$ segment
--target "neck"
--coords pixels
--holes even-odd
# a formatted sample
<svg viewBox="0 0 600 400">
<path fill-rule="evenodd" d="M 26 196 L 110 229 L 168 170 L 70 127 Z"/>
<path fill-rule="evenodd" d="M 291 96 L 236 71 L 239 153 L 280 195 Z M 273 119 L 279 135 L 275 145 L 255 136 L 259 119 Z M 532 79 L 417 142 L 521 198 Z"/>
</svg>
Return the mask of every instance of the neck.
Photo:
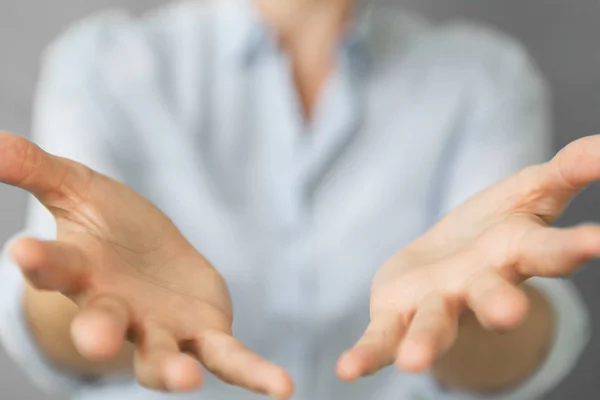
<svg viewBox="0 0 600 400">
<path fill-rule="evenodd" d="M 343 34 L 353 11 L 353 0 L 253 0 L 264 20 L 276 32 L 280 45 L 290 55 L 295 85 L 300 97 L 306 120 L 311 118 L 312 112 L 323 85 L 334 67 L 333 50 Z"/>
<path fill-rule="evenodd" d="M 295 43 L 300 40 L 305 40 L 309 37 L 321 37 L 326 36 L 338 38 L 342 33 L 353 11 L 353 0 L 253 0 L 265 21 L 275 30 L 283 42 Z"/>
</svg>

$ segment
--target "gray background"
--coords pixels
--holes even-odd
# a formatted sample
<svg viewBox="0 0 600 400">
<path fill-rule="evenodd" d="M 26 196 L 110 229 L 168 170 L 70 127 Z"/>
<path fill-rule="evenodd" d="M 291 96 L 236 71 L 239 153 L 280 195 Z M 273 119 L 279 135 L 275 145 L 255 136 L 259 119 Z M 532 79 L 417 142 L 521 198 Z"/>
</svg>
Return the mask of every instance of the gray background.
<svg viewBox="0 0 600 400">
<path fill-rule="evenodd" d="M 578 137 L 600 132 L 600 5 L 596 0 L 398 0 L 397 4 L 403 4 L 436 19 L 463 17 L 479 20 L 497 26 L 522 40 L 531 51 L 552 85 L 555 97 L 556 148 L 560 147 Z M 155 0 L 0 0 L 0 128 L 22 133 L 28 133 L 31 100 L 37 73 L 38 59 L 41 49 L 65 24 L 98 9 L 119 5 L 137 12 L 162 2 Z M 598 399 L 600 380 L 600 335 L 596 332 L 590 345 L 578 367 L 564 383 L 547 398 L 553 400 L 575 399 L 579 400 Z M 0 186 L 0 244 L 22 227 L 25 195 L 15 189 Z M 0 400 L 44 399 L 0 352 Z M 595 185 L 582 194 L 573 204 L 560 223 L 567 224 L 600 219 L 600 186 Z M 600 282 L 600 272 L 594 263 L 579 273 L 573 278 L 584 294 L 596 321 L 600 321 L 600 308 L 596 304 L 600 297 L 595 288 Z"/>
</svg>

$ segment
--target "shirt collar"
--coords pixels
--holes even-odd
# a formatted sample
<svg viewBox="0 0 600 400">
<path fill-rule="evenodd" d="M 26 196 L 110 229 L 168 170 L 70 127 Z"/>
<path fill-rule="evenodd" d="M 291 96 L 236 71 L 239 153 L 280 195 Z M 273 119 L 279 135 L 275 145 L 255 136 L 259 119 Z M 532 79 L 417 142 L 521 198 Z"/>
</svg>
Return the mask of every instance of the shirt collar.
<svg viewBox="0 0 600 400">
<path fill-rule="evenodd" d="M 373 16 L 373 1 L 358 1 L 356 15 L 354 19 L 351 23 L 341 44 L 343 50 L 353 65 L 355 65 L 360 73 L 366 73 L 373 59 L 373 46 L 371 45 Z"/>
<path fill-rule="evenodd" d="M 275 40 L 271 31 L 262 19 L 255 7 L 252 0 L 230 0 L 228 6 L 231 7 L 224 32 L 226 51 L 233 60 L 244 66 L 249 66 L 265 51 L 276 45 Z M 363 71 L 369 65 L 370 53 L 369 40 L 372 22 L 373 1 L 357 1 L 357 9 L 356 14 L 340 44 L 340 49 Z"/>
<path fill-rule="evenodd" d="M 244 61 L 251 49 L 256 46 L 257 38 L 267 32 L 266 26 L 262 22 L 251 0 L 230 0 L 220 3 L 224 10 L 220 16 L 222 20 L 217 26 L 220 33 L 221 43 L 224 48 L 225 54 L 228 60 L 239 61 Z"/>
</svg>

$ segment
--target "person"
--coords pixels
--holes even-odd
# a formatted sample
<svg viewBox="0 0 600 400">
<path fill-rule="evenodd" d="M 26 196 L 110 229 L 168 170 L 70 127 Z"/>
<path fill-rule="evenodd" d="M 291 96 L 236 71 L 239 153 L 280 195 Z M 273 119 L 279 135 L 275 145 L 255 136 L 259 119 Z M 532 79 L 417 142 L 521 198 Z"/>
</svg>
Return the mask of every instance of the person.
<svg viewBox="0 0 600 400">
<path fill-rule="evenodd" d="M 549 97 L 543 79 L 523 47 L 501 33 L 467 23 L 435 25 L 400 9 L 346 0 L 226 0 L 170 4 L 138 19 L 116 10 L 97 14 L 65 31 L 46 51 L 35 107 L 32 142 L 10 133 L 0 134 L 0 181 L 32 193 L 25 230 L 7 242 L 2 262 L 0 335 L 9 354 L 42 389 L 76 399 L 253 399 L 264 393 L 278 399 L 524 399 L 540 398 L 571 371 L 589 336 L 588 315 L 573 285 L 561 279 L 600 253 L 600 228 L 591 225 L 562 229 L 550 227 L 579 189 L 600 177 L 600 137 L 581 138 L 550 159 Z"/>
</svg>

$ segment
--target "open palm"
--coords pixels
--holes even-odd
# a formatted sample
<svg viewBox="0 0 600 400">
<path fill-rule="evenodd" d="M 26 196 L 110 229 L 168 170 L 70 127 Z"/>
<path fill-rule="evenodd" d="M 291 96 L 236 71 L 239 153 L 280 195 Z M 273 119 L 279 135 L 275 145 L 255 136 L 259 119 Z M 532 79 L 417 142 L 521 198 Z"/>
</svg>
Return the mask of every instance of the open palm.
<svg viewBox="0 0 600 400">
<path fill-rule="evenodd" d="M 600 178 L 600 135 L 583 138 L 570 144 L 547 163 L 528 167 L 478 194 L 452 211 L 429 231 L 388 260 L 377 273 L 372 286 L 371 299 L 371 322 L 357 344 L 342 356 L 338 365 L 338 373 L 343 379 L 352 381 L 395 362 L 400 369 L 412 372 L 424 372 L 456 341 L 460 314 L 465 309 L 470 309 L 483 327 L 502 330 L 515 328 L 527 315 L 528 299 L 519 284 L 534 276 L 547 277 L 567 276 L 586 262 L 600 254 L 600 226 L 586 225 L 562 229 L 551 226 L 579 191 Z"/>
<path fill-rule="evenodd" d="M 79 305 L 81 310 L 72 325 L 72 336 L 77 349 L 83 356 L 93 360 L 107 359 L 116 355 L 127 338 L 136 344 L 135 367 L 138 380 L 148 388 L 187 391 L 200 387 L 202 376 L 196 360 L 224 381 L 279 398 L 289 397 L 293 389 L 290 378 L 281 368 L 266 361 L 246 348 L 232 337 L 232 309 L 227 286 L 219 273 L 182 235 L 169 218 L 144 198 L 123 184 L 100 174 L 76 162 L 48 154 L 27 140 L 7 133 L 0 133 L 0 181 L 23 189 L 31 193 L 53 213 L 57 224 L 57 240 L 49 242 L 25 237 L 12 245 L 11 254 L 31 283 L 39 289 L 59 291 Z"/>
</svg>

